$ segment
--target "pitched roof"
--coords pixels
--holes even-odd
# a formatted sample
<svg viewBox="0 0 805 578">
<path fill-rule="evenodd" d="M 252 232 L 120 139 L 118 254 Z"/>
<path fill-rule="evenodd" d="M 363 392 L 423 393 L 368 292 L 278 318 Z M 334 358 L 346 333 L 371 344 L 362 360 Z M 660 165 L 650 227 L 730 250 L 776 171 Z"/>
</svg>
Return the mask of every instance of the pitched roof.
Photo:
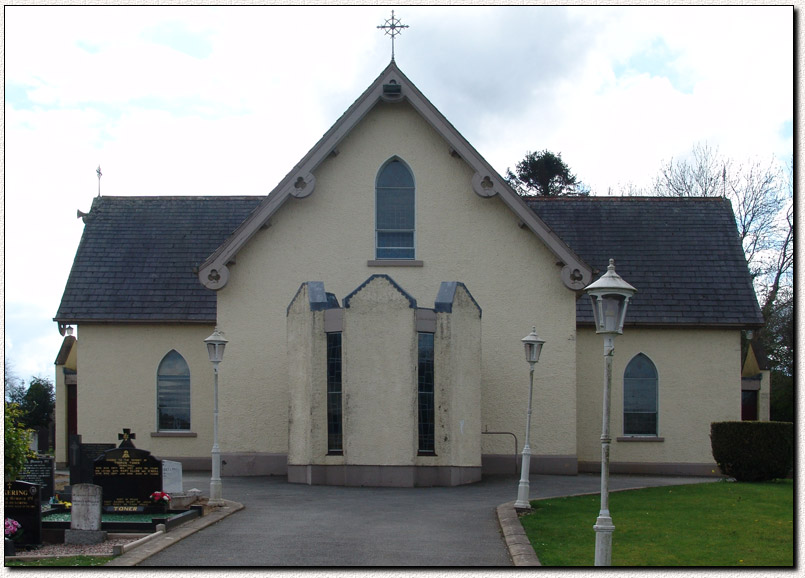
<svg viewBox="0 0 805 578">
<path fill-rule="evenodd" d="M 595 278 L 606 271 L 609 258 L 614 258 L 618 275 L 638 289 L 627 311 L 626 324 L 731 326 L 748 327 L 763 325 L 763 320 L 754 291 L 729 200 L 718 198 L 600 197 L 582 196 L 578 197 L 528 197 L 526 202 L 575 252 L 596 269 Z M 577 301 L 577 324 L 593 324 L 592 312 L 588 296 Z"/>
<path fill-rule="evenodd" d="M 226 286 L 229 276 L 228 263 L 249 240 L 290 197 L 302 198 L 314 193 L 316 178 L 313 172 L 329 155 L 336 151 L 338 145 L 378 102 L 408 102 L 450 146 L 452 153 L 462 158 L 475 172 L 472 181 L 472 190 L 481 197 L 498 196 L 546 246 L 563 266 L 560 278 L 569 289 L 580 290 L 591 281 L 591 268 L 542 222 L 526 205 L 521 198 L 492 167 L 399 69 L 393 60 L 377 78 L 269 194 L 260 205 L 201 265 L 198 276 L 202 284 L 216 291 Z"/>
<path fill-rule="evenodd" d="M 90 213 L 85 218 L 85 227 L 55 320 L 63 324 L 96 321 L 132 322 L 137 321 L 156 322 L 161 321 L 216 322 L 216 294 L 202 287 L 196 275 L 196 267 L 245 219 L 264 197 L 110 197 L 95 197 Z"/>
<path fill-rule="evenodd" d="M 584 260 L 597 268 L 595 279 L 605 270 L 610 258 L 616 259 L 617 273 L 639 290 L 627 313 L 627 324 L 683 326 L 691 325 L 750 327 L 763 324 L 729 203 L 721 199 L 605 197 L 535 197 L 524 201 Z M 99 197 L 94 200 L 55 321 L 62 323 L 97 322 L 216 322 L 216 294 L 200 284 L 195 272 L 200 263 L 249 216 L 265 197 L 217 197 Z M 586 295 L 577 301 L 577 323 L 592 324 L 592 313 Z"/>
</svg>

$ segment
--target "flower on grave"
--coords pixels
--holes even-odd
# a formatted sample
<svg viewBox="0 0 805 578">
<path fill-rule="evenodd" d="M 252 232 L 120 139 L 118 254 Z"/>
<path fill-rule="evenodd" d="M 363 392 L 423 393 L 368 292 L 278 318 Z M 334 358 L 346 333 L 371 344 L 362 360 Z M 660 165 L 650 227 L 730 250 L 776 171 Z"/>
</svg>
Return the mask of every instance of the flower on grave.
<svg viewBox="0 0 805 578">
<path fill-rule="evenodd" d="M 169 494 L 164 492 L 157 491 L 150 494 L 150 499 L 155 503 L 159 503 L 161 502 L 168 503 L 172 500 Z"/>
<path fill-rule="evenodd" d="M 15 520 L 11 518 L 5 518 L 4 525 L 4 534 L 5 538 L 14 539 L 18 533 L 21 533 L 21 524 Z"/>
</svg>

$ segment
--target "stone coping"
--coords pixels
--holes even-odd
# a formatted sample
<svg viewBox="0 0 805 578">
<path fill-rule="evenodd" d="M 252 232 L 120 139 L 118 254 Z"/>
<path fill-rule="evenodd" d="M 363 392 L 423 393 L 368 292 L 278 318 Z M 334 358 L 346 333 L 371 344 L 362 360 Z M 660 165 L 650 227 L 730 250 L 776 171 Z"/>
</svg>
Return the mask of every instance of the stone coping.
<svg viewBox="0 0 805 578">
<path fill-rule="evenodd" d="M 515 566 L 542 566 L 524 530 L 514 507 L 514 501 L 510 501 L 499 506 L 496 509 L 498 521 L 502 532 L 505 543 L 512 561 Z"/>
</svg>

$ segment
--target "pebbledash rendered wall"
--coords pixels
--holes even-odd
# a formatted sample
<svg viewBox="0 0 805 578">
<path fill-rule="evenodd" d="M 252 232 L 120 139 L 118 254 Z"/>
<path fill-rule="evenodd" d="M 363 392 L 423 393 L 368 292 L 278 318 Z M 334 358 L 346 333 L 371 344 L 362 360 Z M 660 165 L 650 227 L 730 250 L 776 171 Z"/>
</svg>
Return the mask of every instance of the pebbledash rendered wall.
<svg viewBox="0 0 805 578">
<path fill-rule="evenodd" d="M 539 394 L 552 402 L 535 405 L 531 444 L 535 471 L 576 474 L 576 392 L 575 293 L 563 285 L 555 256 L 529 229 L 520 227 L 518 217 L 498 198 L 481 198 L 473 192 L 471 182 L 474 173 L 462 159 L 452 155 L 448 144 L 408 105 L 379 103 L 338 146 L 338 151 L 317 168 L 315 192 L 303 199 L 289 199 L 268 222 L 240 251 L 231 266 L 229 283 L 218 292 L 218 325 L 230 341 L 221 368 L 220 435 L 227 473 L 284 473 L 289 449 L 289 383 L 291 371 L 286 353 L 286 309 L 303 282 L 322 281 L 327 289 L 342 299 L 373 274 L 387 274 L 410 294 L 422 300 L 435 299 L 442 281 L 462 281 L 483 308 L 480 367 L 482 432 L 514 432 L 522 449 L 528 388 L 528 368 L 520 339 L 535 326 L 547 342 L 539 365 Z M 385 268 L 371 265 L 375 258 L 375 180 L 382 165 L 395 156 L 407 164 L 415 178 L 416 193 L 416 266 L 403 262 Z M 514 471 L 515 460 L 511 435 L 481 435 L 484 471 Z"/>
<path fill-rule="evenodd" d="M 426 308 L 386 275 L 374 275 L 346 298 L 342 309 L 332 295 L 327 296 L 322 282 L 304 283 L 288 309 L 288 344 L 290 403 L 290 424 L 288 464 L 288 481 L 298 483 L 360 486 L 452 486 L 481 480 L 480 374 L 481 334 L 481 310 L 463 283 L 442 283 L 433 308 Z M 418 455 L 418 333 L 434 335 L 434 455 Z M 342 338 L 343 454 L 328 455 L 327 435 L 326 364 L 327 333 L 340 333 Z"/>
<path fill-rule="evenodd" d="M 177 459 L 183 462 L 184 469 L 209 469 L 212 443 L 213 372 L 204 341 L 214 330 L 214 326 L 205 324 L 189 325 L 165 324 L 80 324 L 77 338 L 78 406 L 78 430 L 84 443 L 117 443 L 117 435 L 126 427 L 136 434 L 135 445 L 162 459 Z M 191 409 L 191 428 L 189 432 L 157 432 L 156 387 L 158 366 L 165 355 L 174 349 L 183 356 L 190 369 Z M 220 368 L 221 382 L 226 384 L 227 368 L 225 359 Z M 57 416 L 66 416 L 66 409 L 57 407 Z M 231 391 L 223 391 L 222 395 L 231 395 Z"/>
<path fill-rule="evenodd" d="M 710 424 L 715 421 L 740 421 L 740 331 L 735 329 L 647 329 L 626 326 L 623 334 L 616 338 L 613 365 L 610 432 L 612 440 L 610 459 L 612 472 L 679 474 L 684 475 L 716 475 L 720 473 L 713 459 L 710 444 Z M 603 374 L 603 339 L 591 328 L 578 331 L 578 429 L 579 471 L 600 471 Z M 630 360 L 642 352 L 655 364 L 658 374 L 658 437 L 627 437 L 623 435 L 623 378 L 625 369 Z"/>
</svg>

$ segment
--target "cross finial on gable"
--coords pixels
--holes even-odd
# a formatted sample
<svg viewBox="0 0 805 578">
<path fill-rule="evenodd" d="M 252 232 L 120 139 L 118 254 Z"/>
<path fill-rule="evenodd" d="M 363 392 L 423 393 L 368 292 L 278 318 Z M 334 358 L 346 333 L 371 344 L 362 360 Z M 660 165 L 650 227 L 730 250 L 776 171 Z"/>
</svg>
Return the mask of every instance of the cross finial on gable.
<svg viewBox="0 0 805 578">
<path fill-rule="evenodd" d="M 394 40 L 397 35 L 401 34 L 402 29 L 408 28 L 408 25 L 402 25 L 400 20 L 395 17 L 393 9 L 392 11 L 391 18 L 386 20 L 384 25 L 376 27 L 379 29 L 383 29 L 387 35 L 391 36 L 392 46 L 392 55 L 391 60 L 393 63 L 395 59 Z"/>
<path fill-rule="evenodd" d="M 135 446 L 131 440 L 136 439 L 136 434 L 132 433 L 129 428 L 124 428 L 122 432 L 118 434 L 118 439 L 121 440 L 120 448 L 129 447 L 133 448 Z"/>
</svg>

